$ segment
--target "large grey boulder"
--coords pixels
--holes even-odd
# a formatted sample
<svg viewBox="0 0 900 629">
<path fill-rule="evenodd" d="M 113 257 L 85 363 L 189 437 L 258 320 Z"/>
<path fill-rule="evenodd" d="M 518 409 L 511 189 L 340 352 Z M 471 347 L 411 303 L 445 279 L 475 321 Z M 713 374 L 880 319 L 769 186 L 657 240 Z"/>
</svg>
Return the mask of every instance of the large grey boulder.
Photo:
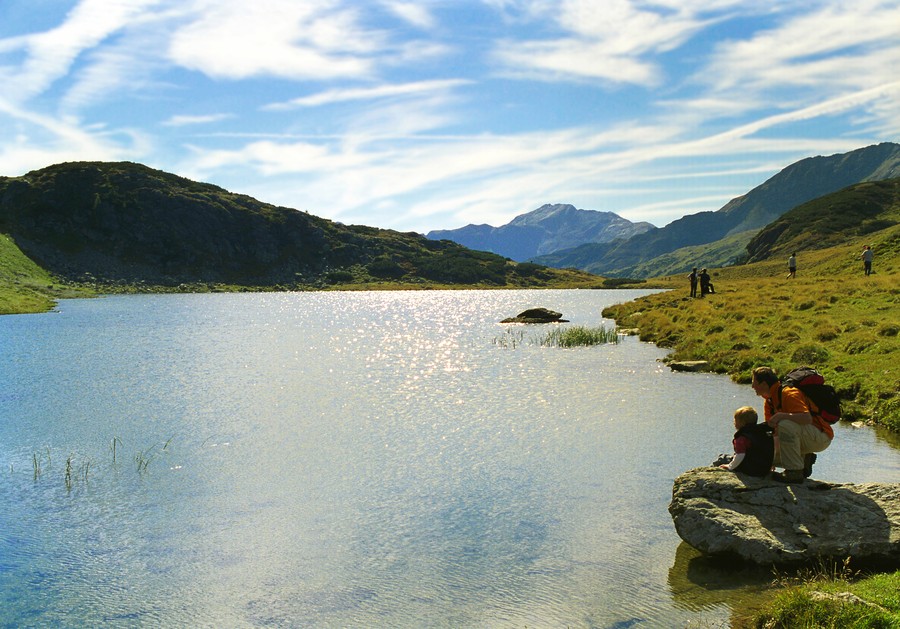
<svg viewBox="0 0 900 629">
<path fill-rule="evenodd" d="M 755 478 L 713 467 L 705 467 L 688 471 L 675 479 L 669 510 L 679 536 L 697 550 L 710 555 L 731 555 L 761 565 L 784 565 L 810 563 L 822 559 L 844 560 L 850 557 L 855 565 L 874 565 L 882 567 L 900 567 L 900 484 L 882 483 L 848 484 L 828 483 L 809 479 L 801 485 L 788 485 L 767 479 Z"/>
</svg>

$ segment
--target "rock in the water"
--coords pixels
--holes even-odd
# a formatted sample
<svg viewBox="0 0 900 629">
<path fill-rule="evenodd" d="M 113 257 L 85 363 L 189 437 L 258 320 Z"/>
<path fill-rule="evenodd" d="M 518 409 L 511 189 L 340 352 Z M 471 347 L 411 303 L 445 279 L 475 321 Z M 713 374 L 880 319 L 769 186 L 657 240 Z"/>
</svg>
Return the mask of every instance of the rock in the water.
<svg viewBox="0 0 900 629">
<path fill-rule="evenodd" d="M 704 360 L 696 360 L 692 361 L 674 361 L 667 364 L 673 371 L 694 372 L 703 371 L 709 369 L 709 362 Z"/>
<path fill-rule="evenodd" d="M 522 312 L 517 316 L 504 319 L 500 323 L 550 323 L 552 322 L 561 323 L 568 322 L 561 318 L 563 314 L 544 308 L 532 308 Z"/>
<path fill-rule="evenodd" d="M 801 564 L 822 559 L 844 560 L 849 557 L 855 564 L 900 567 L 900 484 L 882 483 L 848 484 L 827 483 L 809 479 L 800 485 L 788 485 L 767 479 L 754 478 L 713 467 L 705 467 L 688 471 L 675 479 L 669 510 L 680 538 L 700 551 L 712 555 L 733 555 L 761 565 Z"/>
</svg>

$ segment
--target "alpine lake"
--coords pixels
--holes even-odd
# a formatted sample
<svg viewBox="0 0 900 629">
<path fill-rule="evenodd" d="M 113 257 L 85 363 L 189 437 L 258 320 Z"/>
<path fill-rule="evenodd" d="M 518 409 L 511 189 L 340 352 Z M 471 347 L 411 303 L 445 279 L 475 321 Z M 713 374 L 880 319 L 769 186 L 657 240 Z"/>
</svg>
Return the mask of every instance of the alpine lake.
<svg viewBox="0 0 900 629">
<path fill-rule="evenodd" d="M 599 314 L 605 306 L 636 298 L 648 291 L 501 290 L 137 295 L 62 301 L 51 314 L 0 316 L 0 625 L 11 627 L 728 627 L 753 611 L 771 592 L 772 573 L 702 557 L 677 537 L 667 509 L 675 476 L 731 450 L 733 410 L 748 404 L 762 411 L 761 399 L 723 375 L 674 373 L 660 362 L 666 351 L 628 336 L 610 344 L 566 349 L 541 346 L 542 336 L 555 325 L 615 326 Z M 900 482 L 900 438 L 841 423 L 832 446 L 819 458 L 813 477 L 838 482 Z M 561 312 L 571 324 L 501 325 L 500 320 L 539 305 Z"/>
</svg>

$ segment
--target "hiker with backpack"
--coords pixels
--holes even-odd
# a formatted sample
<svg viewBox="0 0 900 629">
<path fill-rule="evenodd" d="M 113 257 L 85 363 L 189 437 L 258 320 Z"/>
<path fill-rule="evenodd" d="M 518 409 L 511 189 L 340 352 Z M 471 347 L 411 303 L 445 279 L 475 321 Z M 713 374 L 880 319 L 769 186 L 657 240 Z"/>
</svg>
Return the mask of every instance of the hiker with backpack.
<svg viewBox="0 0 900 629">
<path fill-rule="evenodd" d="M 818 406 L 797 386 L 791 386 L 781 381 L 770 367 L 756 367 L 752 373 L 752 386 L 757 395 L 765 399 L 764 412 L 766 423 L 773 428 L 776 438 L 776 448 L 773 466 L 785 469 L 782 473 L 774 473 L 772 479 L 787 483 L 801 483 L 812 474 L 812 466 L 816 460 L 816 454 L 828 448 L 834 436 L 833 429 Z M 817 386 L 827 387 L 833 396 L 833 388 L 829 387 L 815 370 L 802 368 L 811 372 L 822 381 Z M 788 383 L 797 384 L 795 380 L 785 379 Z"/>
</svg>

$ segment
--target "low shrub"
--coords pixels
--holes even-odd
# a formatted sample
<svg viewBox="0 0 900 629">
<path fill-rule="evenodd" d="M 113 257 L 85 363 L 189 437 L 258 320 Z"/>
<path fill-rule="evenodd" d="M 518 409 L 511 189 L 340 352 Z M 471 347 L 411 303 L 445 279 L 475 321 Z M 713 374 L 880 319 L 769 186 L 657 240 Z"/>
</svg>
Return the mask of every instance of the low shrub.
<svg viewBox="0 0 900 629">
<path fill-rule="evenodd" d="M 331 284 L 346 283 L 352 282 L 354 278 L 353 274 L 348 271 L 339 270 L 327 273 L 326 277 L 326 281 Z"/>
<path fill-rule="evenodd" d="M 406 272 L 402 266 L 388 257 L 383 256 L 375 259 L 368 265 L 368 271 L 373 277 L 397 279 L 403 276 Z"/>
<path fill-rule="evenodd" d="M 629 285 L 646 283 L 646 279 L 622 278 L 605 278 L 602 283 L 602 288 L 618 288 L 622 286 Z"/>
<path fill-rule="evenodd" d="M 894 397 L 879 404 L 875 406 L 878 414 L 878 423 L 888 429 L 896 432 L 900 432 L 900 397 Z"/>
<path fill-rule="evenodd" d="M 824 325 L 816 329 L 815 338 L 820 341 L 830 341 L 836 339 L 840 334 L 840 330 L 836 327 L 832 325 Z"/>
<path fill-rule="evenodd" d="M 813 366 L 824 364 L 828 359 L 830 354 L 824 347 L 817 345 L 804 345 L 797 348 L 792 355 L 791 359 L 794 363 Z"/>
<path fill-rule="evenodd" d="M 513 272 L 522 277 L 543 277 L 547 276 L 547 271 L 546 267 L 538 264 L 525 262 L 517 263 L 513 268 Z"/>
</svg>

